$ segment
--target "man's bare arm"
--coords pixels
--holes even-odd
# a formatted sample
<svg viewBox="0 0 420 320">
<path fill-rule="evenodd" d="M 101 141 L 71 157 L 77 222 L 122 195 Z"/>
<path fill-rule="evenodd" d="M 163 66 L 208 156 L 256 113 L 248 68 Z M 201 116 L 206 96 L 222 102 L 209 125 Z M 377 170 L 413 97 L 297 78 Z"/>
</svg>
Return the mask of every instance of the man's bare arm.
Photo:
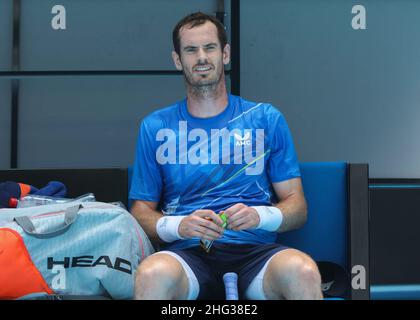
<svg viewBox="0 0 420 320">
<path fill-rule="evenodd" d="M 265 229 L 271 231 L 283 232 L 300 228 L 306 222 L 307 216 L 307 209 L 300 178 L 294 178 L 289 180 L 277 183 L 273 183 L 273 187 L 276 194 L 280 201 L 274 206 L 281 210 L 282 217 L 271 216 L 268 220 L 263 210 L 257 211 L 262 208 L 248 206 L 242 203 L 237 203 L 224 211 L 228 223 L 227 228 L 238 231 L 259 228 Z M 280 215 L 277 209 L 272 214 Z M 278 222 L 281 226 L 275 231 Z M 262 217 L 265 220 L 261 221 Z"/>
<path fill-rule="evenodd" d="M 273 187 L 276 194 L 280 201 L 275 206 L 280 209 L 283 215 L 283 220 L 278 232 L 283 232 L 301 228 L 306 223 L 307 217 L 307 206 L 303 191 L 302 183 L 300 178 L 295 178 L 277 183 L 273 183 Z"/>
<path fill-rule="evenodd" d="M 130 211 L 142 227 L 146 234 L 147 234 L 151 241 L 159 242 L 161 241 L 156 231 L 156 226 L 157 222 L 163 215 L 162 213 L 156 210 L 158 203 L 150 201 L 144 201 L 134 200 Z"/>
</svg>

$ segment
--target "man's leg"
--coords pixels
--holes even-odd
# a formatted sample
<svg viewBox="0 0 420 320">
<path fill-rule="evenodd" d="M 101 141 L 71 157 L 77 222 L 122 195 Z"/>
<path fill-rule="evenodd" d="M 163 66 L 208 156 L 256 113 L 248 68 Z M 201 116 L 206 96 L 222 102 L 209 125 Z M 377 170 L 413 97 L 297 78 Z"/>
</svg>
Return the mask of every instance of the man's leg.
<svg viewBox="0 0 420 320">
<path fill-rule="evenodd" d="M 135 285 L 135 299 L 140 300 L 161 300 L 178 299 L 182 300 L 188 298 L 189 290 L 189 281 L 183 266 L 180 261 L 172 255 L 163 253 L 157 253 L 146 258 L 139 266 L 137 270 Z"/>
<path fill-rule="evenodd" d="M 309 256 L 302 252 L 294 249 L 286 249 L 275 254 L 271 259 L 267 266 L 263 279 L 263 287 L 264 293 L 267 299 L 287 299 L 291 300 L 298 299 L 313 300 L 318 299 L 322 299 L 321 282 L 321 277 L 316 264 Z"/>
<path fill-rule="evenodd" d="M 258 300 L 267 299 L 322 299 L 321 284 L 321 278 L 316 263 L 307 255 L 295 249 L 284 249 L 273 254 L 260 268 L 257 275 L 253 277 L 248 286 L 245 293 L 245 298 Z"/>
</svg>

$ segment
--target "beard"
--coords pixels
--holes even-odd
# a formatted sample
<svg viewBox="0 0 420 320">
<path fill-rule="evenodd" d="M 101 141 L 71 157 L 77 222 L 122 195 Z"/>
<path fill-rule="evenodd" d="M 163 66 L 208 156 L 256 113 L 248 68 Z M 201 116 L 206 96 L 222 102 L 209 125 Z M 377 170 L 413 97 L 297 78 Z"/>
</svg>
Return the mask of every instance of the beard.
<svg viewBox="0 0 420 320">
<path fill-rule="evenodd" d="M 222 79 L 223 73 L 223 67 L 216 68 L 212 65 L 213 72 L 203 75 L 198 74 L 195 75 L 188 71 L 184 71 L 184 77 L 188 87 L 190 88 L 192 92 L 198 94 L 203 95 L 207 95 L 214 92 L 218 87 Z M 197 64 L 194 68 L 198 66 Z"/>
</svg>

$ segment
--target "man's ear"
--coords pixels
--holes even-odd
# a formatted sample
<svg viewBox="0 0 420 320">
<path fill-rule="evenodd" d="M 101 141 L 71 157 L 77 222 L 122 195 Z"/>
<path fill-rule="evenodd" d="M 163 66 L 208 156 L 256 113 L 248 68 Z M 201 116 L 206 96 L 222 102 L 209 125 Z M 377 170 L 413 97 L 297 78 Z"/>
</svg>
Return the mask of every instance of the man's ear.
<svg viewBox="0 0 420 320">
<path fill-rule="evenodd" d="M 180 56 L 174 51 L 172 51 L 172 58 L 176 68 L 178 71 L 182 71 L 183 69 L 182 64 L 180 60 Z"/>
<path fill-rule="evenodd" d="M 223 50 L 223 61 L 224 65 L 226 65 L 230 63 L 231 51 L 230 45 L 228 44 L 226 44 Z"/>
</svg>

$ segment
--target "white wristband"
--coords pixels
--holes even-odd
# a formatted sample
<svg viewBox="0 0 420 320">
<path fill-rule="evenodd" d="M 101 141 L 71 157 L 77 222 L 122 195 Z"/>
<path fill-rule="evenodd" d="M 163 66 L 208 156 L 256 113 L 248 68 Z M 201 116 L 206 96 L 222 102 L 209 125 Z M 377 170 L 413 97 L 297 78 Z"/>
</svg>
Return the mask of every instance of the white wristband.
<svg viewBox="0 0 420 320">
<path fill-rule="evenodd" d="M 281 225 L 283 220 L 283 215 L 280 209 L 276 207 L 272 206 L 253 206 L 252 208 L 256 209 L 258 213 L 260 220 L 260 222 L 256 229 L 262 229 L 268 231 L 277 231 Z"/>
<path fill-rule="evenodd" d="M 156 230 L 159 237 L 164 241 L 170 243 L 168 242 L 173 242 L 180 239 L 185 239 L 180 236 L 178 230 L 181 220 L 186 217 L 182 215 L 180 216 L 164 216 L 158 220 L 156 227 Z"/>
</svg>

